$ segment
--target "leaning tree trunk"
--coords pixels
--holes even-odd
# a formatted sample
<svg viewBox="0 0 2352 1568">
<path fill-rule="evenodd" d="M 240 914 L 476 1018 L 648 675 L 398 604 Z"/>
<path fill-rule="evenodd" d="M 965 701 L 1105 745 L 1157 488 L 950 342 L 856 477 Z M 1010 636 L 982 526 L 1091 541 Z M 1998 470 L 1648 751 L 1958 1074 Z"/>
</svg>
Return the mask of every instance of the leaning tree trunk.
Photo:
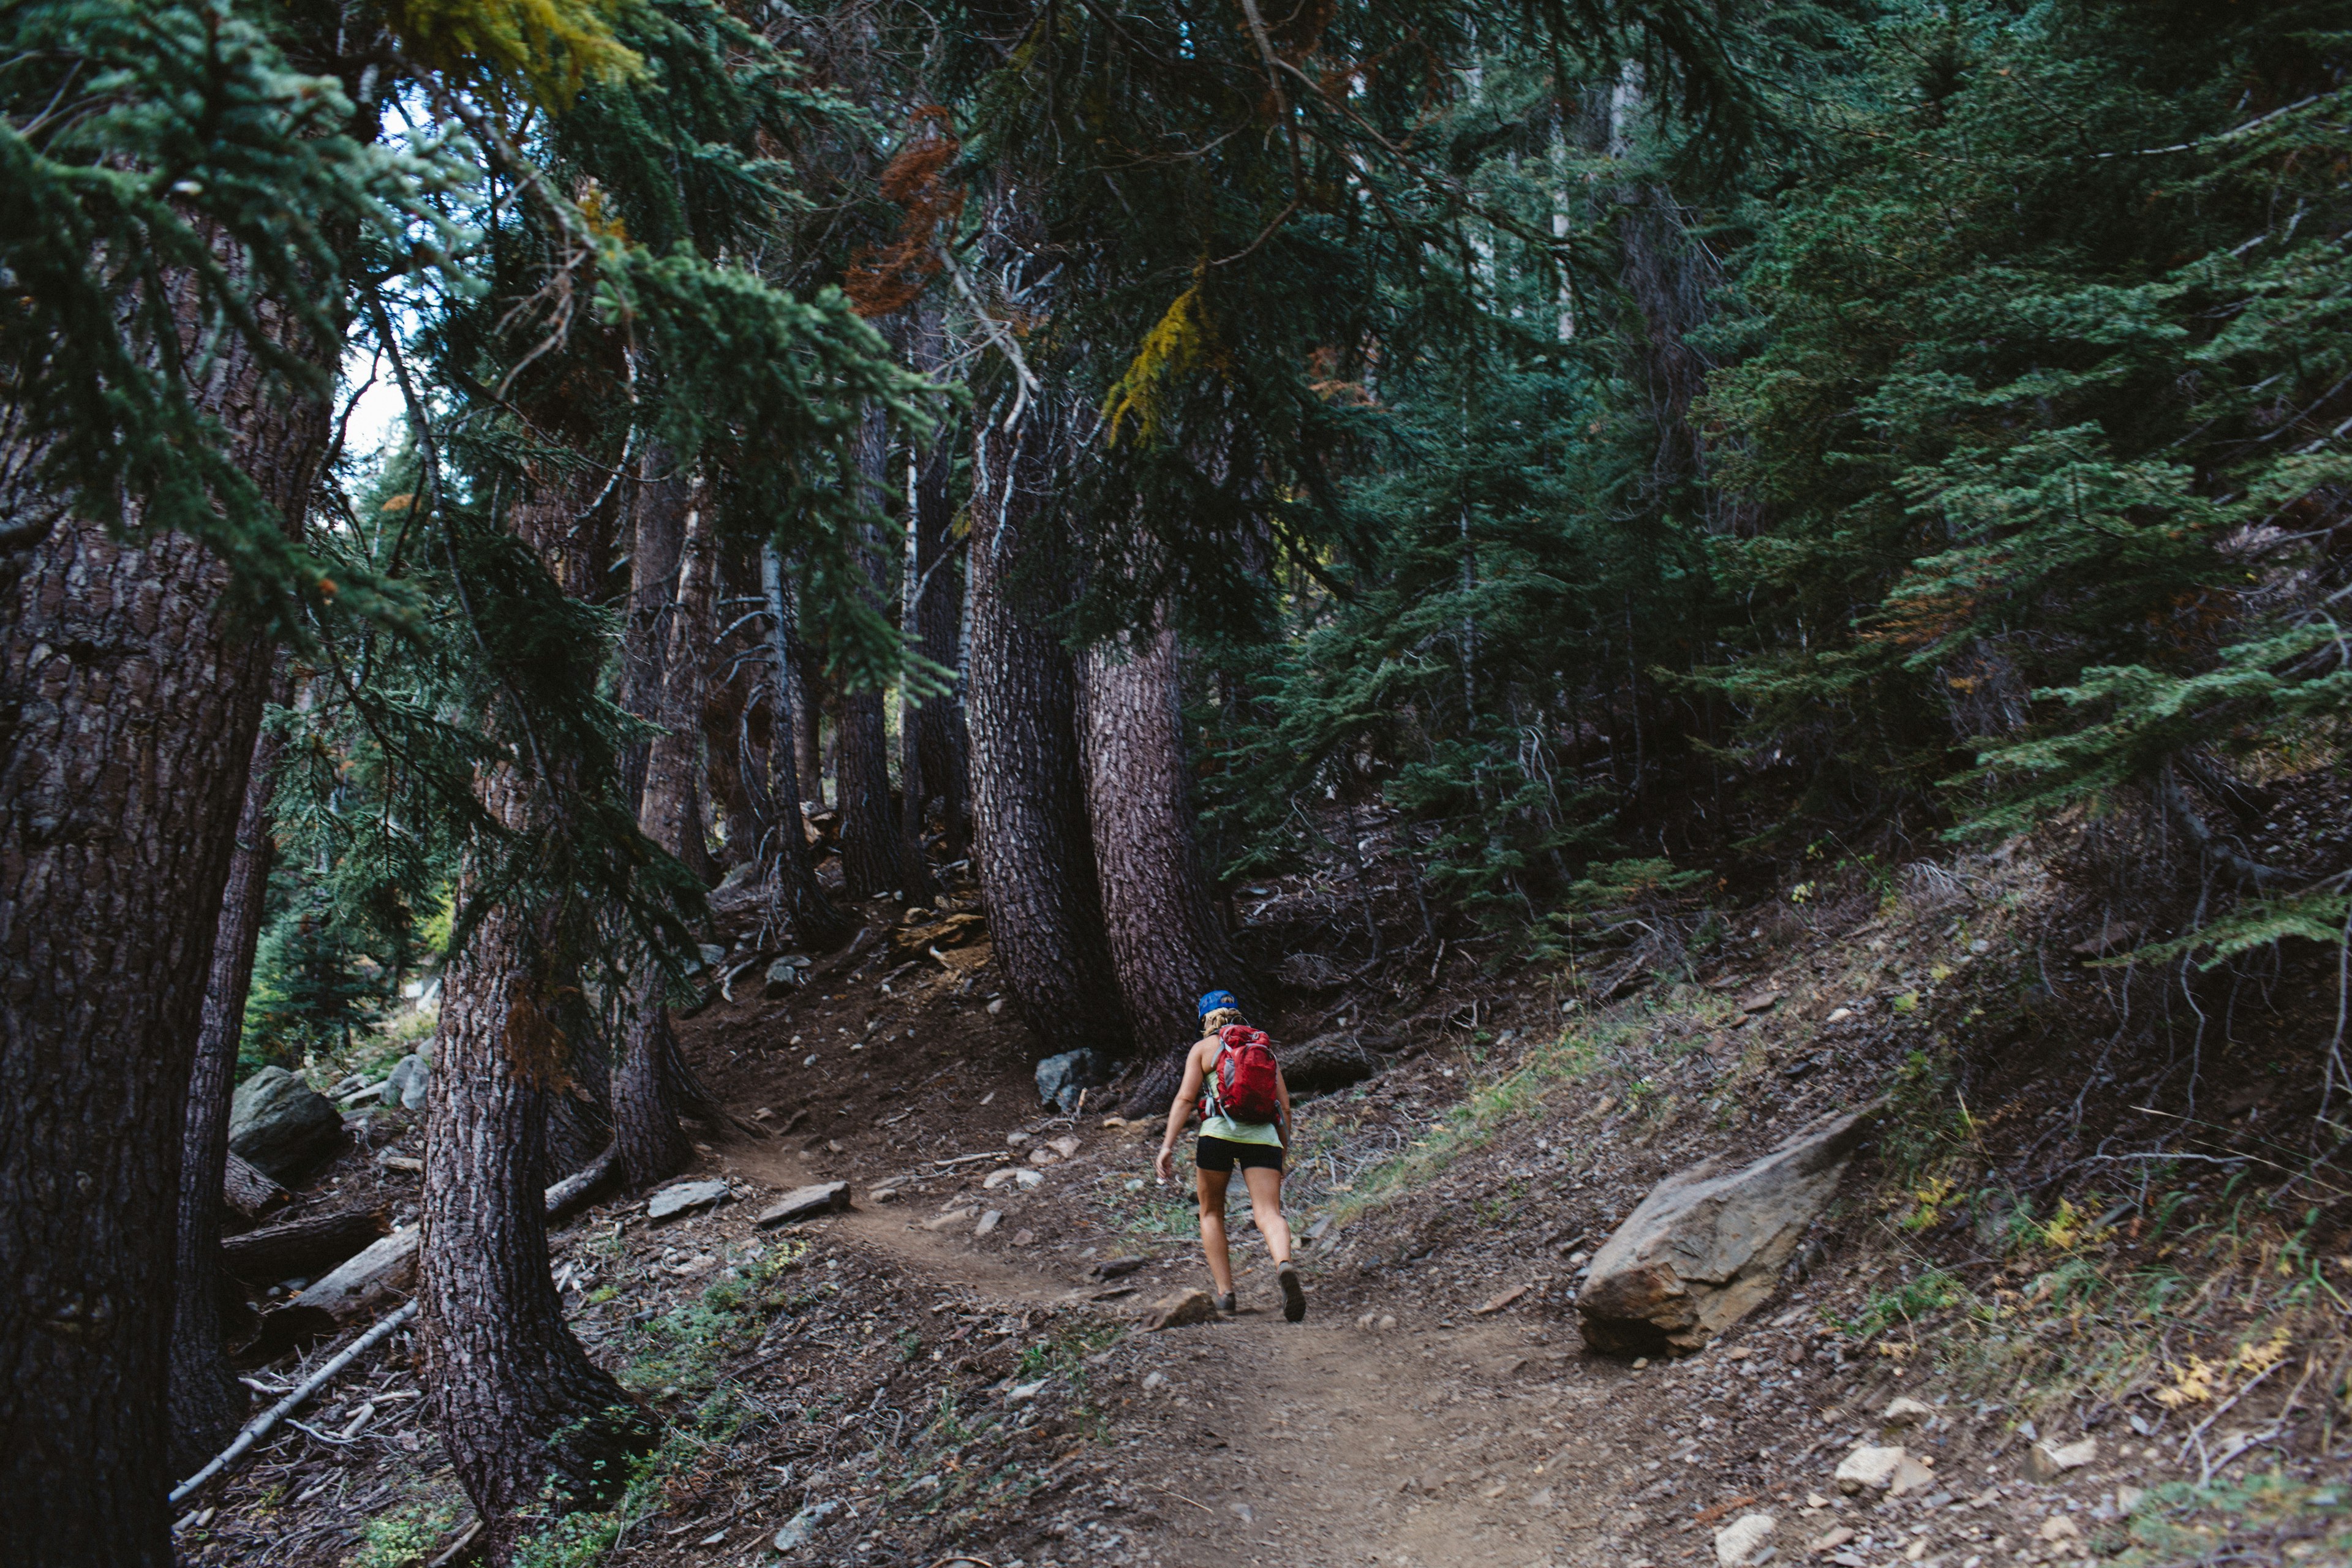
<svg viewBox="0 0 2352 1568">
<path fill-rule="evenodd" d="M 771 749 L 773 805 L 776 820 L 770 921 L 799 942 L 824 951 L 847 939 L 854 923 L 834 905 L 816 879 L 802 803 L 802 774 L 788 738 L 803 732 L 799 704 L 804 702 L 804 688 L 796 678 L 793 598 L 786 590 L 782 558 L 772 542 L 761 551 L 762 588 L 768 610 L 772 689 L 780 742 Z"/>
<path fill-rule="evenodd" d="M 1070 660 L 1046 622 L 1050 605 L 1039 602 L 1034 581 L 1015 583 L 1019 568 L 1033 558 L 1050 561 L 1054 520 L 1042 514 L 1055 475 L 1058 422 L 1051 409 L 1034 405 L 1015 434 L 1007 434 L 994 418 L 976 422 L 974 535 L 967 564 L 972 640 L 968 702 L 976 839 L 991 938 L 1024 1016 L 1050 1049 L 1123 1049 L 1130 1036 L 1105 935 L 1075 728 L 1075 680 Z"/>
<path fill-rule="evenodd" d="M 172 532 L 128 542 L 63 510 L 33 482 L 35 451 L 22 411 L 0 406 L 0 1378 L 12 1409 L 0 1471 L 12 1562 L 132 1568 L 172 1562 L 163 1476 L 170 1453 L 167 1388 L 183 1118 L 221 903 L 268 677 L 268 647 L 237 631 L 219 607 L 228 570 L 195 540 Z M 325 404 L 287 395 L 240 334 L 219 333 L 195 400 L 232 435 L 231 454 L 290 529 L 298 528 L 329 426 Z"/>
<path fill-rule="evenodd" d="M 665 620 L 650 714 L 663 730 L 648 745 L 637 819 L 640 831 L 667 853 L 680 856 L 699 828 L 695 787 L 699 757 L 699 721 L 704 695 L 703 658 L 712 633 L 716 556 L 702 495 L 690 496 L 684 517 L 670 611 Z M 625 1181 L 634 1190 L 677 1173 L 691 1160 L 692 1147 L 678 1122 L 682 1096 L 671 1066 L 677 1054 L 671 1039 L 664 975 L 650 952 L 640 953 L 632 979 L 621 1057 L 612 1078 L 614 1131 Z"/>
<path fill-rule="evenodd" d="M 853 899 L 870 898 L 904 888 L 904 877 L 898 858 L 898 826 L 892 819 L 888 770 L 888 750 L 883 693 L 870 689 L 851 689 L 845 684 L 840 695 L 836 764 L 836 802 L 841 816 L 840 845 L 846 893 Z M 883 411 L 876 405 L 866 411 L 859 446 L 859 463 L 869 504 L 878 504 L 887 492 L 887 432 Z M 865 587 L 877 605 L 886 601 L 882 575 L 888 570 L 883 556 L 868 543 L 863 550 Z"/>
<path fill-rule="evenodd" d="M 1081 739 L 1095 860 L 1101 887 L 1108 942 L 1124 999 L 1140 1044 L 1155 1059 L 1136 1098 L 1158 1097 L 1157 1079 L 1181 1075 L 1183 1057 L 1197 1036 L 1196 998 L 1206 990 L 1241 986 L 1239 967 L 1212 902 L 1195 837 L 1184 762 L 1175 633 L 1158 625 L 1118 644 L 1097 644 L 1079 658 Z"/>
<path fill-rule="evenodd" d="M 169 1393 L 173 1476 L 190 1476 L 233 1437 L 247 1401 L 224 1354 L 220 1258 L 228 1121 L 245 1011 L 264 913 L 271 859 L 270 811 L 282 739 L 265 731 L 254 745 L 215 938 L 184 1115 Z"/>
<path fill-rule="evenodd" d="M 550 1099 L 564 1079 L 565 1032 L 553 1021 L 562 990 L 554 913 L 518 894 L 487 912 L 445 972 L 430 1083 L 418 1283 L 430 1395 L 436 1424 L 458 1479 L 488 1529 L 490 1560 L 503 1563 L 546 1499 L 556 1510 L 608 1500 L 625 1481 L 631 1460 L 656 1440 L 656 1424 L 589 1359 L 565 1321 L 550 1271 L 544 1214 Z M 578 593 L 591 577 L 590 548 L 572 525 L 581 500 L 564 484 L 544 484 L 513 514 L 515 531 L 543 556 L 566 591 Z M 551 830 L 542 784 L 505 764 L 483 772 L 478 785 L 487 812 L 520 840 Z M 476 881 L 469 866 L 460 898 Z"/>
</svg>

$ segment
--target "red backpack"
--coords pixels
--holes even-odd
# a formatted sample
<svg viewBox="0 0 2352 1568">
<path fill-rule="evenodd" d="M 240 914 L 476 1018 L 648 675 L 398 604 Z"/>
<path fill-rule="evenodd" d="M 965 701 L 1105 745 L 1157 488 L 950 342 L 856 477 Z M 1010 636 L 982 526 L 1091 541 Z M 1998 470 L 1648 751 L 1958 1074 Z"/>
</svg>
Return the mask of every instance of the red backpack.
<svg viewBox="0 0 2352 1568">
<path fill-rule="evenodd" d="M 1218 1033 L 1221 1047 L 1213 1064 L 1212 1081 L 1213 1114 L 1222 1114 L 1238 1122 L 1255 1124 L 1275 1123 L 1280 1116 L 1279 1073 L 1269 1037 L 1263 1032 L 1242 1024 L 1228 1025 Z"/>
</svg>

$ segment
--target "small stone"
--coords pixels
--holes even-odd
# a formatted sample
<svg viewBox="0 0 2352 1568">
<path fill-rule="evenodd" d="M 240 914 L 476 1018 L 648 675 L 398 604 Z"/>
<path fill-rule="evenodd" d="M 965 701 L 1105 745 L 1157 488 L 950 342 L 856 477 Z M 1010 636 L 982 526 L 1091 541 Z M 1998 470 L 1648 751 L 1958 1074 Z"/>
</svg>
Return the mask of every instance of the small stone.
<svg viewBox="0 0 2352 1568">
<path fill-rule="evenodd" d="M 1165 1298 L 1153 1308 L 1147 1326 L 1153 1331 L 1213 1321 L 1216 1314 L 1215 1300 L 1207 1291 L 1193 1288 Z"/>
<path fill-rule="evenodd" d="M 1893 1483 L 1906 1456 L 1903 1447 L 1865 1445 L 1855 1448 L 1837 1468 L 1833 1477 L 1842 1490 L 1850 1495 L 1867 1489 L 1885 1490 Z"/>
<path fill-rule="evenodd" d="M 1715 1533 L 1714 1543 L 1717 1562 L 1725 1568 L 1738 1568 L 1750 1562 L 1774 1533 L 1778 1523 L 1772 1516 L 1748 1513 Z"/>
<path fill-rule="evenodd" d="M 878 1205 L 897 1201 L 900 1194 L 897 1188 L 886 1186 L 873 1189 L 869 1193 L 869 1201 Z"/>
<path fill-rule="evenodd" d="M 998 1228 L 1003 1218 L 1003 1211 L 991 1209 L 982 1215 L 973 1233 L 976 1239 L 989 1237 Z"/>
<path fill-rule="evenodd" d="M 1808 1547 L 1809 1552 L 1816 1554 L 1832 1551 L 1853 1540 L 1856 1532 L 1851 1527 L 1838 1526 L 1832 1529 L 1810 1543 Z"/>
<path fill-rule="evenodd" d="M 756 1223 L 763 1228 L 823 1214 L 845 1210 L 850 1206 L 849 1185 L 846 1182 L 833 1182 L 804 1186 L 786 1194 L 758 1215 Z M 884 1201 L 877 1193 L 876 1202 Z"/>
<path fill-rule="evenodd" d="M 677 1183 L 657 1192 L 648 1200 L 646 1211 L 648 1218 L 658 1222 L 698 1209 L 713 1205 L 729 1197 L 729 1187 L 723 1180 Z"/>
<path fill-rule="evenodd" d="M 1168 1386 L 1170 1380 L 1161 1373 L 1155 1371 L 1146 1375 L 1141 1385 L 1144 1390 L 1150 1391 Z"/>
<path fill-rule="evenodd" d="M 1376 1319 L 1374 1313 L 1367 1312 L 1360 1315 L 1357 1321 L 1357 1327 L 1360 1330 L 1368 1331 L 1373 1331 L 1376 1326 Z"/>
<path fill-rule="evenodd" d="M 1838 1024 L 1851 1019 L 1853 1016 L 1853 1009 L 1842 1006 L 1832 1010 L 1824 1021 L 1829 1024 Z"/>
<path fill-rule="evenodd" d="M 2126 1485 L 2117 1487 L 2115 1495 L 2115 1505 L 2118 1513 L 2126 1516 L 2137 1510 L 2146 1499 L 2147 1491 L 2141 1488 Z"/>
<path fill-rule="evenodd" d="M 1255 1518 L 1254 1511 L 1250 1505 L 1244 1502 L 1234 1502 L 1228 1505 L 1228 1510 L 1244 1523 L 1253 1523 Z"/>
<path fill-rule="evenodd" d="M 1031 1151 L 1028 1157 L 1033 1165 L 1045 1166 L 1060 1163 L 1063 1157 L 1055 1151 L 1049 1147 L 1041 1146 Z"/>
<path fill-rule="evenodd" d="M 1014 1169 L 1012 1173 L 1016 1185 L 1024 1190 L 1032 1189 L 1042 1185 L 1045 1178 L 1041 1172 L 1029 1169 Z"/>
<path fill-rule="evenodd" d="M 1929 1464 L 1924 1458 L 1906 1454 L 1888 1487 L 1889 1496 L 1900 1496 L 1925 1489 L 1933 1484 L 1934 1475 Z"/>
<path fill-rule="evenodd" d="M 1097 1262 L 1087 1271 L 1093 1277 L 1107 1281 L 1122 1278 L 1136 1272 L 1148 1265 L 1151 1259 L 1145 1257 L 1137 1256 L 1105 1259 Z"/>
<path fill-rule="evenodd" d="M 821 1523 L 841 1507 L 838 1501 L 831 1500 L 802 1509 L 777 1532 L 772 1543 L 779 1552 L 793 1551 L 805 1544 Z"/>
<path fill-rule="evenodd" d="M 1384 1314 L 1380 1319 L 1376 1326 L 1378 1331 L 1383 1332 L 1393 1331 L 1398 1326 L 1398 1320 L 1392 1315 Z"/>
<path fill-rule="evenodd" d="M 1075 1157 L 1081 1146 L 1081 1141 L 1074 1135 L 1066 1135 L 1050 1141 L 1047 1146 L 1066 1159 Z"/>
<path fill-rule="evenodd" d="M 1047 1387 L 1051 1378 L 1044 1378 L 1027 1384 L 1017 1384 L 1009 1391 L 1007 1398 L 1009 1404 L 1025 1403 L 1033 1400 Z"/>
<path fill-rule="evenodd" d="M 1013 1240 L 1013 1245 L 1025 1247 L 1034 1244 L 1035 1240 L 1034 1232 L 1024 1228 L 1015 1232 Z"/>
<path fill-rule="evenodd" d="M 2073 1520 L 2063 1514 L 2053 1516 L 2045 1521 L 2036 1532 L 2037 1538 L 2046 1543 L 2080 1539 L 2081 1531 Z"/>
<path fill-rule="evenodd" d="M 2073 1444 L 2058 1445 L 2047 1440 L 2035 1443 L 2028 1452 L 2026 1468 L 2034 1480 L 2045 1483 L 2054 1480 L 2069 1471 L 2090 1465 L 2098 1457 L 2095 1438 L 2085 1437 Z"/>
<path fill-rule="evenodd" d="M 982 1181 L 982 1189 L 992 1191 L 1006 1184 L 1013 1180 L 1017 1173 L 1013 1167 L 1002 1167 L 990 1173 Z"/>
<path fill-rule="evenodd" d="M 1921 1401 L 1908 1396 L 1900 1396 L 1890 1402 L 1883 1413 L 1882 1418 L 1885 1425 L 1891 1428 L 1901 1428 L 1931 1421 L 1935 1415 L 1934 1408 Z"/>
<path fill-rule="evenodd" d="M 1558 1506 L 1552 1488 L 1546 1487 L 1532 1494 L 1527 1500 L 1529 1507 L 1540 1510 L 1549 1510 Z"/>
<path fill-rule="evenodd" d="M 992 1016 L 1001 1014 L 1003 1006 L 1003 998 L 1000 996 L 990 1001 L 986 1005 L 985 1011 Z"/>
<path fill-rule="evenodd" d="M 1006 1134 L 1005 1141 L 1008 1147 L 1018 1148 L 1030 1142 L 1030 1134 L 1016 1131 Z"/>
<path fill-rule="evenodd" d="M 923 1225 L 927 1231 L 939 1232 L 957 1227 L 975 1220 L 980 1213 L 977 1209 L 968 1206 L 961 1206 L 940 1215 Z"/>
</svg>

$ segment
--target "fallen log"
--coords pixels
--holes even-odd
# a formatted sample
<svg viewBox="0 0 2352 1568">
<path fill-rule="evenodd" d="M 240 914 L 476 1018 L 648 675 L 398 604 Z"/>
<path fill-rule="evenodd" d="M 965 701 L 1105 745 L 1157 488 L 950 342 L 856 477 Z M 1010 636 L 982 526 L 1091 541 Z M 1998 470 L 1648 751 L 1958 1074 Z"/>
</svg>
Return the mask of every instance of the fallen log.
<svg viewBox="0 0 2352 1568">
<path fill-rule="evenodd" d="M 224 1199 L 229 1205 L 248 1219 L 254 1219 L 288 1200 L 289 1195 L 281 1184 L 232 1152 L 227 1154 L 224 1178 Z"/>
<path fill-rule="evenodd" d="M 224 1267 L 232 1277 L 263 1286 L 296 1275 L 312 1277 L 352 1258 L 384 1234 L 388 1227 L 382 1211 L 353 1209 L 310 1215 L 273 1225 L 223 1240 L 222 1250 Z"/>
</svg>

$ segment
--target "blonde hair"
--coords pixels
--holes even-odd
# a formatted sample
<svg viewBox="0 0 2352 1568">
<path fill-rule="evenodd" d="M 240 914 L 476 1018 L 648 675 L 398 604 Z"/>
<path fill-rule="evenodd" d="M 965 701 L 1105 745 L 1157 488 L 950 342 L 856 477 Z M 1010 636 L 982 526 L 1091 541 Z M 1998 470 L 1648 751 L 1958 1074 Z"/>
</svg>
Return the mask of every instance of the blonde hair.
<svg viewBox="0 0 2352 1568">
<path fill-rule="evenodd" d="M 1203 1037 L 1214 1034 L 1228 1025 L 1243 1023 L 1244 1018 L 1239 1009 L 1232 1007 L 1222 1007 L 1213 1010 L 1202 1019 Z"/>
</svg>

